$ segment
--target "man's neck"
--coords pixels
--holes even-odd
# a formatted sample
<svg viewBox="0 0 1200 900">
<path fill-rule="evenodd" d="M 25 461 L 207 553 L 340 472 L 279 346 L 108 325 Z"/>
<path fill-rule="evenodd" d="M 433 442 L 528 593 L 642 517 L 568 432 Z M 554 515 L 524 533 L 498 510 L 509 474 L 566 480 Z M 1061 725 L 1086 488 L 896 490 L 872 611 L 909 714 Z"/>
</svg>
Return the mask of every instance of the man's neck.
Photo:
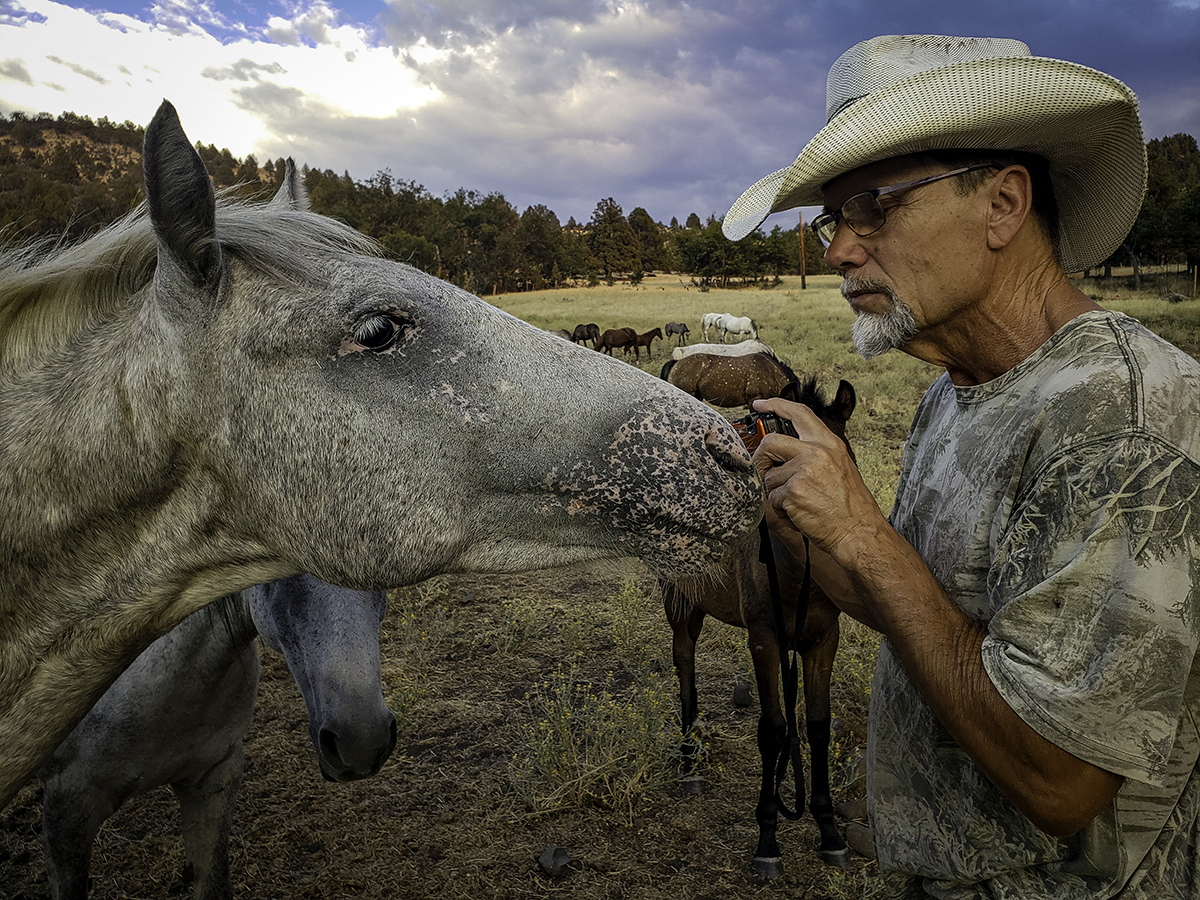
<svg viewBox="0 0 1200 900">
<path fill-rule="evenodd" d="M 955 385 L 966 386 L 986 383 L 1010 370 L 1030 356 L 1065 324 L 1083 313 L 1102 308 L 1072 284 L 1056 263 L 1047 260 L 1040 264 L 997 274 L 991 281 L 992 287 L 980 301 L 951 320 L 924 331 L 902 349 L 909 354 L 945 368 Z"/>
</svg>

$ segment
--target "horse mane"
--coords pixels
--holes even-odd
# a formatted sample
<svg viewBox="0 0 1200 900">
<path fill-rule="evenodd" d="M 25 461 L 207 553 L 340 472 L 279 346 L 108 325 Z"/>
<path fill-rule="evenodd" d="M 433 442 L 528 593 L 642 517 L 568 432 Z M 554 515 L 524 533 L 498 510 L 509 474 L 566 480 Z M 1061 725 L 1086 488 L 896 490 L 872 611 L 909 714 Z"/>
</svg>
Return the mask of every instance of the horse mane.
<svg viewBox="0 0 1200 900">
<path fill-rule="evenodd" d="M 786 364 L 780 362 L 790 380 L 784 390 L 789 393 L 788 388 L 795 390 L 796 397 L 787 397 L 807 406 L 821 418 L 825 418 L 830 411 L 829 402 L 817 386 L 817 379 L 815 375 L 810 375 L 801 380 Z"/>
<path fill-rule="evenodd" d="M 90 323 L 125 304 L 152 282 L 157 263 L 158 243 L 145 203 L 93 236 L 69 245 L 50 238 L 0 250 L 0 367 L 8 368 L 51 347 L 61 346 Z M 227 190 L 218 197 L 216 215 L 216 238 L 223 252 L 258 271 L 293 281 L 317 282 L 321 259 L 337 253 L 381 255 L 378 243 L 334 219 L 283 204 L 237 200 Z"/>
</svg>

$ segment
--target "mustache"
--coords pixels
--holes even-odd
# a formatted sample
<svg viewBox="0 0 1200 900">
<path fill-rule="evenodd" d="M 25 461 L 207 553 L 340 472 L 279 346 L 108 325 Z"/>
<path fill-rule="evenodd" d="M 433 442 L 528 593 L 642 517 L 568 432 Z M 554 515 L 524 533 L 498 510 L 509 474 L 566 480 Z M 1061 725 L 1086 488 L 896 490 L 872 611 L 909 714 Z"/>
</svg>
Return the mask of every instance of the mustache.
<svg viewBox="0 0 1200 900">
<path fill-rule="evenodd" d="M 849 299 L 852 295 L 862 293 L 875 293 L 885 295 L 894 304 L 898 298 L 895 291 L 889 284 L 873 278 L 865 277 L 845 276 L 839 290 L 845 299 Z"/>
</svg>

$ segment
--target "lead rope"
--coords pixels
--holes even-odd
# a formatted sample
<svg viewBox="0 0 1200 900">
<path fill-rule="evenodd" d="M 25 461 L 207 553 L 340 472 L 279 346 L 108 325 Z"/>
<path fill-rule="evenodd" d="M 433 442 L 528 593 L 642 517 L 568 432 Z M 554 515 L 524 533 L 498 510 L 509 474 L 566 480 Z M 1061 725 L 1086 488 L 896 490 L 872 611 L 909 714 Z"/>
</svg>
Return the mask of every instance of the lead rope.
<svg viewBox="0 0 1200 900">
<path fill-rule="evenodd" d="M 767 569 L 780 665 L 787 729 L 788 752 L 780 754 L 775 771 L 775 803 L 780 813 L 789 820 L 797 820 L 803 815 L 806 795 L 803 760 L 796 715 L 799 677 L 799 652 L 789 645 L 784 620 L 782 598 L 770 540 L 770 535 L 765 518 L 759 524 L 760 540 L 760 560 Z M 797 605 L 793 632 L 795 645 L 802 640 L 811 586 L 808 538 L 804 537 L 805 556 L 804 571 Z M 786 776 L 789 760 L 793 769 L 795 788 L 795 811 L 789 809 L 779 793 Z"/>
</svg>

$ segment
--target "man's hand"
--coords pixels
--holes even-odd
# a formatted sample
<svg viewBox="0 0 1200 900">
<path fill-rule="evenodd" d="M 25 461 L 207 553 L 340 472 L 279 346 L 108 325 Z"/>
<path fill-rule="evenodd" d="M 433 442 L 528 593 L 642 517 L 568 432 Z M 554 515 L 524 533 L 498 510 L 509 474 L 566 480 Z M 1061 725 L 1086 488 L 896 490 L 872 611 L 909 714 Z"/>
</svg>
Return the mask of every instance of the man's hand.
<svg viewBox="0 0 1200 900">
<path fill-rule="evenodd" d="M 859 537 L 868 535 L 887 523 L 873 496 L 865 484 L 844 443 L 807 406 L 776 398 L 753 402 L 755 411 L 775 413 L 791 422 L 798 437 L 770 433 L 762 441 L 753 458 L 766 490 L 766 512 L 768 525 L 784 538 L 789 529 L 798 530 L 843 565 L 851 563 L 856 552 L 861 549 Z"/>
</svg>

